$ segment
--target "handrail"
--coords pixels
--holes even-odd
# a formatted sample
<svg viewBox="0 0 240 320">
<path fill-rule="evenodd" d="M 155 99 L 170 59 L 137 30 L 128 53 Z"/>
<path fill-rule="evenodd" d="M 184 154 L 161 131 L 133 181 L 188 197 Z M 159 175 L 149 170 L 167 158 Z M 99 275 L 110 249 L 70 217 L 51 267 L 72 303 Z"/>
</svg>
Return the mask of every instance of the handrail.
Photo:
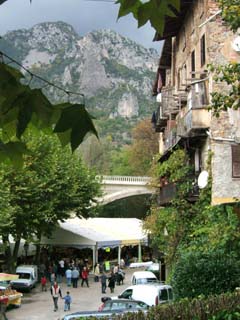
<svg viewBox="0 0 240 320">
<path fill-rule="evenodd" d="M 151 179 L 150 177 L 142 176 L 110 176 L 104 175 L 102 176 L 98 176 L 96 177 L 100 182 L 104 184 L 109 183 L 109 184 L 114 183 L 114 184 L 119 183 L 136 184 L 134 183 L 141 184 L 147 184 L 149 183 Z"/>
</svg>

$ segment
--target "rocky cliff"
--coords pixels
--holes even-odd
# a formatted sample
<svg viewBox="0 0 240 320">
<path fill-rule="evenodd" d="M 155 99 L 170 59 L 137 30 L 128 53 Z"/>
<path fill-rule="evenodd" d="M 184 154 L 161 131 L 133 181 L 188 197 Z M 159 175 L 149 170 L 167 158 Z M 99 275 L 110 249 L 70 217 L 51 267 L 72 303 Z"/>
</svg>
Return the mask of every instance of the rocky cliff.
<svg viewBox="0 0 240 320">
<path fill-rule="evenodd" d="M 126 130 L 133 126 L 137 120 L 150 114 L 153 109 L 154 102 L 151 96 L 151 89 L 154 79 L 158 56 L 157 52 L 152 49 L 147 49 L 136 43 L 110 30 L 100 30 L 89 33 L 81 38 L 70 25 L 62 22 L 46 23 L 39 24 L 28 30 L 24 29 L 7 33 L 0 41 L 0 49 L 15 58 L 34 73 L 40 75 L 46 79 L 69 90 L 84 93 L 87 107 L 92 114 L 102 121 L 99 126 L 104 135 L 104 123 L 120 117 L 123 124 L 121 133 L 118 137 L 119 142 L 126 137 Z M 46 95 L 55 102 L 69 99 L 52 87 L 44 88 Z M 31 83 L 35 86 L 44 86 L 40 82 L 35 80 Z M 74 102 L 79 101 L 79 96 L 73 96 L 69 98 Z M 112 135 L 114 140 L 114 133 L 109 129 Z"/>
</svg>

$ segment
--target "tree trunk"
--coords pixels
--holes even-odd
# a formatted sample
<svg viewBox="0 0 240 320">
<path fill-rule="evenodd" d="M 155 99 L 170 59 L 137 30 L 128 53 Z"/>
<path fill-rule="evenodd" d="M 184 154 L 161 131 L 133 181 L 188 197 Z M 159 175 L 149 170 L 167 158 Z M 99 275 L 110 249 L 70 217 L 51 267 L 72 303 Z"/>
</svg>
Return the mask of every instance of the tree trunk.
<svg viewBox="0 0 240 320">
<path fill-rule="evenodd" d="M 15 239 L 15 243 L 13 253 L 13 259 L 14 269 L 14 273 L 15 273 L 17 265 L 18 254 L 21 240 L 21 237 L 19 237 L 16 241 Z"/>
<path fill-rule="evenodd" d="M 40 250 L 41 248 L 39 243 L 34 245 L 36 245 L 35 263 L 36 265 L 40 265 Z"/>
<path fill-rule="evenodd" d="M 10 246 L 9 236 L 7 235 L 2 235 L 2 239 L 3 243 L 5 250 L 4 248 L 5 254 L 5 261 L 7 269 L 6 271 L 10 273 L 14 273 L 15 272 L 15 268 L 14 264 L 13 257 Z"/>
</svg>

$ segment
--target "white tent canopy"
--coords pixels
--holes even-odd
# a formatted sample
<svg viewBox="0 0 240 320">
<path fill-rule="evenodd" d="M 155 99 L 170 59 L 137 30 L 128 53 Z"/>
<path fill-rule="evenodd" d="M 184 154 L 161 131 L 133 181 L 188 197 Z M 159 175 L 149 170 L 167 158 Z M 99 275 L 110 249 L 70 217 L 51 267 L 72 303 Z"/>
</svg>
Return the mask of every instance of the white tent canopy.
<svg viewBox="0 0 240 320">
<path fill-rule="evenodd" d="M 89 247 L 95 245 L 99 248 L 104 247 L 112 247 L 122 245 L 136 245 L 140 243 L 147 243 L 147 237 L 142 228 L 142 221 L 135 218 L 91 218 L 87 219 L 73 218 L 59 223 L 59 225 L 54 232 L 51 238 L 43 238 L 41 242 L 42 244 L 59 245 L 70 245 L 76 247 Z"/>
<path fill-rule="evenodd" d="M 141 220 L 134 218 L 91 218 L 87 219 L 81 218 L 72 218 L 60 223 L 59 224 L 53 233 L 51 238 L 42 238 L 41 243 L 43 245 L 65 246 L 69 246 L 77 248 L 84 248 L 89 247 L 93 249 L 93 256 L 95 261 L 97 261 L 97 252 L 98 248 L 115 247 L 119 248 L 118 260 L 120 260 L 121 248 L 122 246 L 133 245 L 137 245 L 141 248 L 141 244 L 147 244 L 147 235 L 143 230 Z M 140 248 L 139 250 L 139 259 L 141 259 L 140 255 Z"/>
</svg>

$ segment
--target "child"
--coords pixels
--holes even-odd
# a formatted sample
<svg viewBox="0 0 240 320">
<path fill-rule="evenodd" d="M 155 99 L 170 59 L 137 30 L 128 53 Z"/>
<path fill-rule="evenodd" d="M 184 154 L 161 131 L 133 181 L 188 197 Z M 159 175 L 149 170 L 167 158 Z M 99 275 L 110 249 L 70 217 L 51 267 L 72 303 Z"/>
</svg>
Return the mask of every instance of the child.
<svg viewBox="0 0 240 320">
<path fill-rule="evenodd" d="M 46 286 L 47 280 L 45 275 L 41 277 L 41 281 L 42 291 L 47 291 L 47 287 Z"/>
<path fill-rule="evenodd" d="M 72 301 L 72 299 L 70 295 L 70 292 L 68 291 L 67 290 L 67 294 L 64 298 L 63 296 L 64 302 L 64 311 L 68 311 L 70 310 L 70 306 Z"/>
</svg>

